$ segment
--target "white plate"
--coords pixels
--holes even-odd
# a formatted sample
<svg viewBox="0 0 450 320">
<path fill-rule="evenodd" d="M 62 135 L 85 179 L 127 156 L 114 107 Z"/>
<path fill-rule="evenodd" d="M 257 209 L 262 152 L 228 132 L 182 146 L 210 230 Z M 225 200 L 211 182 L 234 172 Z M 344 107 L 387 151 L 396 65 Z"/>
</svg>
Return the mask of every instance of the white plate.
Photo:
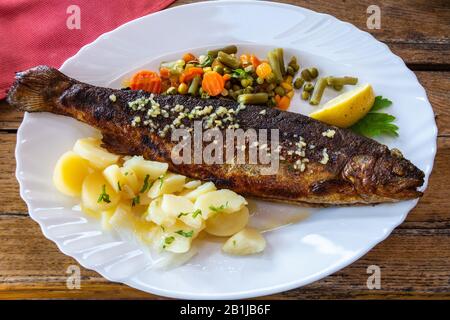
<svg viewBox="0 0 450 320">
<path fill-rule="evenodd" d="M 310 218 L 284 228 L 266 233 L 268 248 L 262 255 L 236 258 L 222 254 L 218 243 L 206 243 L 199 254 L 187 265 L 165 272 L 151 270 L 146 256 L 136 244 L 102 231 L 97 223 L 71 208 L 77 201 L 63 196 L 56 191 L 51 182 L 52 170 L 59 155 L 70 149 L 77 138 L 94 134 L 93 129 L 72 119 L 48 114 L 26 114 L 18 133 L 16 153 L 18 178 L 22 197 L 28 205 L 30 216 L 39 223 L 45 236 L 56 243 L 61 251 L 74 258 L 83 266 L 96 271 L 106 278 L 158 295 L 181 298 L 231 299 L 260 296 L 296 288 L 322 278 L 350 264 L 388 236 L 392 230 L 404 220 L 407 214 L 416 204 L 416 200 L 370 207 L 351 207 L 310 210 Z M 436 129 L 433 112 L 424 90 L 412 72 L 408 70 L 401 59 L 391 53 L 387 46 L 375 40 L 371 35 L 333 17 L 294 6 L 263 2 L 228 1 L 224 2 L 207 2 L 177 7 L 137 19 L 103 35 L 90 45 L 84 47 L 60 68 L 63 72 L 79 80 L 102 86 L 118 86 L 117 78 L 141 67 L 154 67 L 161 57 L 170 58 L 188 50 L 200 54 L 204 49 L 232 43 L 238 44 L 241 49 L 262 54 L 272 47 L 284 47 L 286 55 L 297 54 L 302 66 L 317 66 L 323 74 L 344 75 L 356 75 L 364 82 L 370 82 L 377 93 L 390 98 L 395 103 L 388 111 L 396 115 L 401 135 L 395 139 L 384 139 L 380 141 L 404 151 L 405 156 L 425 172 L 427 181 L 433 165 L 436 147 Z M 259 203 L 257 211 L 277 217 L 304 210 L 298 207 Z M 308 112 L 307 106 L 297 96 L 292 111 Z"/>
</svg>

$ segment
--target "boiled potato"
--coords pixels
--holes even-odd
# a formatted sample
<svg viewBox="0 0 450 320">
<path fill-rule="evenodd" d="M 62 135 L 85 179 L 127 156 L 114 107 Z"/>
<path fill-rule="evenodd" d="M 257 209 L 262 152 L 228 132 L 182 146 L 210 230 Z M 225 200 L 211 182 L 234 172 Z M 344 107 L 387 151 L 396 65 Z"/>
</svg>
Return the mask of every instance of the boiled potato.
<svg viewBox="0 0 450 320">
<path fill-rule="evenodd" d="M 124 187 L 126 183 L 125 177 L 123 176 L 122 172 L 117 164 L 114 164 L 107 167 L 103 170 L 103 175 L 110 185 L 114 190 L 114 191 L 118 193 L 122 191 L 122 187 Z"/>
<path fill-rule="evenodd" d="M 204 219 L 208 219 L 213 213 L 217 213 L 221 212 L 226 213 L 231 213 L 239 211 L 243 206 L 247 204 L 245 198 L 230 190 L 226 189 L 219 190 L 210 192 L 200 195 L 195 202 L 194 207 L 196 209 L 201 209 Z"/>
<path fill-rule="evenodd" d="M 184 197 L 170 194 L 164 194 L 162 198 L 162 202 L 161 207 L 164 212 L 168 215 L 175 217 L 182 213 L 194 212 L 194 207 L 192 202 L 188 199 Z"/>
<path fill-rule="evenodd" d="M 200 186 L 201 185 L 201 181 L 199 180 L 191 180 L 193 181 L 186 182 L 184 186 L 184 188 L 189 189 L 194 189 Z"/>
<path fill-rule="evenodd" d="M 176 216 L 170 215 L 165 212 L 161 207 L 162 198 L 157 198 L 152 201 L 149 206 L 146 214 L 145 219 L 148 221 L 152 221 L 158 225 L 166 227 L 168 227 L 176 223 Z"/>
<path fill-rule="evenodd" d="M 88 162 L 77 154 L 71 151 L 68 151 L 61 156 L 57 162 L 54 170 L 53 177 L 53 181 L 56 188 L 62 193 L 69 196 L 80 196 L 82 187 L 83 180 L 89 173 L 89 167 Z"/>
<path fill-rule="evenodd" d="M 176 253 L 183 253 L 189 251 L 193 239 L 195 234 L 195 230 L 194 230 L 180 221 L 177 221 L 175 224 L 165 230 L 163 234 L 161 241 L 162 248 L 168 251 Z"/>
<path fill-rule="evenodd" d="M 117 205 L 117 204 L 120 199 L 120 195 L 114 191 L 114 190 L 103 176 L 101 172 L 93 172 L 86 177 L 83 182 L 81 195 L 82 205 L 88 209 L 93 210 L 99 212 L 107 210 Z M 104 198 L 100 199 L 100 197 L 103 193 Z"/>
<path fill-rule="evenodd" d="M 221 249 L 226 253 L 234 255 L 248 255 L 257 253 L 262 252 L 265 248 L 266 242 L 261 233 L 254 229 L 247 228 L 237 233 L 227 240 Z"/>
<path fill-rule="evenodd" d="M 162 175 L 165 174 L 168 168 L 168 164 L 164 163 L 146 160 L 141 156 L 134 156 L 124 162 L 124 167 L 132 169 L 135 172 L 139 179 L 144 180 L 147 174 L 149 176 L 151 181 L 153 181 Z"/>
<path fill-rule="evenodd" d="M 131 168 L 121 167 L 120 170 L 125 180 L 125 184 L 129 186 L 133 191 L 135 193 L 137 193 L 138 192 L 140 187 L 137 175 L 136 174 Z"/>
<path fill-rule="evenodd" d="M 228 213 L 220 213 L 213 215 L 207 219 L 205 231 L 212 235 L 219 236 L 230 236 L 244 229 L 248 222 L 249 218 L 249 212 L 247 207 L 242 207 L 238 212 Z"/>
<path fill-rule="evenodd" d="M 117 206 L 112 216 L 109 220 L 110 225 L 116 229 L 127 228 L 133 229 L 136 221 L 135 222 L 136 218 L 131 212 L 131 207 L 128 203 L 120 202 Z"/>
<path fill-rule="evenodd" d="M 86 138 L 82 139 L 78 139 L 73 147 L 73 151 L 88 161 L 94 167 L 101 170 L 112 164 L 116 163 L 119 159 L 119 156 L 109 152 L 105 149 L 101 147 L 101 140 L 93 138 Z"/>
<path fill-rule="evenodd" d="M 195 189 L 193 190 L 186 190 L 186 192 L 183 192 L 179 195 L 182 195 L 192 201 L 195 201 L 199 196 L 208 192 L 214 191 L 217 189 L 216 188 L 213 182 L 206 182 Z"/>
<path fill-rule="evenodd" d="M 167 174 L 156 180 L 151 187 L 148 193 L 148 196 L 153 199 L 161 195 L 165 194 L 169 194 L 181 191 L 184 186 L 186 178 L 185 176 L 171 173 L 167 173 Z"/>
<path fill-rule="evenodd" d="M 100 216 L 102 229 L 108 231 L 110 231 L 112 228 L 110 221 L 111 218 L 115 212 L 115 207 L 114 209 L 110 209 L 105 211 L 102 211 Z"/>
</svg>

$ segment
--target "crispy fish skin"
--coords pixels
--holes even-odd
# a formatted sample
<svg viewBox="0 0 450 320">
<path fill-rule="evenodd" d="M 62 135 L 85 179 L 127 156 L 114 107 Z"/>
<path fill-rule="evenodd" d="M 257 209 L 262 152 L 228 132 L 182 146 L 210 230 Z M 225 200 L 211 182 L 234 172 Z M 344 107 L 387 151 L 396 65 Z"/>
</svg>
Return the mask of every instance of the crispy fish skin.
<svg viewBox="0 0 450 320">
<path fill-rule="evenodd" d="M 373 140 L 355 134 L 349 130 L 332 127 L 303 115 L 268 108 L 265 114 L 259 113 L 265 108 L 261 106 L 248 106 L 236 115 L 240 129 L 279 129 L 282 149 L 280 155 L 287 160 L 281 161 L 278 172 L 273 175 L 261 175 L 262 165 L 239 164 L 173 164 L 170 153 L 176 142 L 171 142 L 170 135 L 162 137 L 145 126 L 131 126 L 132 121 L 136 115 L 144 116 L 146 111 L 133 111 L 127 103 L 151 95 L 142 91 L 117 90 L 92 86 L 70 78 L 55 69 L 45 66 L 39 66 L 17 74 L 16 79 L 8 94 L 8 103 L 18 109 L 30 112 L 49 112 L 72 117 L 95 127 L 102 132 L 104 146 L 112 152 L 127 155 L 142 155 L 147 159 L 168 162 L 171 170 L 193 178 L 212 181 L 219 187 L 231 189 L 241 194 L 275 201 L 299 203 L 313 205 L 347 205 L 392 202 L 420 197 L 422 193 L 416 189 L 423 184 L 424 173 L 403 157 L 397 149 L 390 150 L 385 146 Z M 236 110 L 239 106 L 235 101 L 219 99 L 199 99 L 188 96 L 155 95 L 154 100 L 162 106 L 183 105 L 188 111 L 197 106 L 213 106 L 216 111 L 220 106 Z M 290 146 L 298 142 L 300 136 L 307 144 L 304 150 L 309 161 L 304 171 L 293 169 L 296 158 L 286 153 Z M 159 115 L 155 120 L 161 127 L 171 124 L 176 114 L 166 118 Z M 336 131 L 332 138 L 322 135 L 329 129 Z M 192 126 L 192 121 L 186 118 L 181 122 L 187 127 Z M 330 159 L 323 165 L 324 148 Z M 117 99 L 108 98 L 113 94 Z"/>
</svg>

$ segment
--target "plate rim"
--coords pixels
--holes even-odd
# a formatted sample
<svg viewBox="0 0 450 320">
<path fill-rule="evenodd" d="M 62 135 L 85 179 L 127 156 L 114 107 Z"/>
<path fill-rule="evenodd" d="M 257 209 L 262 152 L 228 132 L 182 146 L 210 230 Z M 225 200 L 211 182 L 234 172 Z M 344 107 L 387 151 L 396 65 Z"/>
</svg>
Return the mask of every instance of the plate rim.
<svg viewBox="0 0 450 320">
<path fill-rule="evenodd" d="M 394 229 L 404 221 L 409 213 L 418 203 L 418 199 L 410 202 L 406 211 L 391 228 L 387 228 L 382 236 L 373 240 L 367 245 L 365 249 L 361 250 L 351 258 L 315 275 L 305 278 L 263 288 L 259 288 L 251 290 L 228 293 L 200 294 L 196 293 L 192 294 L 182 291 L 180 292 L 158 288 L 151 286 L 146 286 L 145 288 L 131 278 L 123 280 L 113 279 L 99 268 L 88 266 L 75 254 L 69 253 L 61 246 L 59 242 L 51 238 L 39 219 L 34 214 L 34 208 L 25 195 L 24 184 L 20 177 L 22 166 L 19 160 L 19 155 L 22 146 L 23 132 L 25 126 L 29 120 L 29 114 L 25 113 L 23 120 L 18 129 L 15 153 L 16 165 L 15 176 L 19 183 L 20 195 L 26 204 L 29 215 L 32 219 L 38 223 L 44 236 L 55 244 L 62 253 L 73 258 L 86 269 L 93 270 L 109 281 L 124 284 L 139 290 L 153 294 L 174 298 L 189 299 L 238 299 L 269 295 L 301 287 L 326 277 L 352 264 L 366 254 L 390 235 Z M 424 97 L 433 115 L 434 112 L 425 90 L 418 80 L 416 75 L 409 69 L 401 58 L 393 53 L 386 44 L 381 42 L 368 32 L 362 30 L 348 22 L 342 21 L 329 14 L 318 12 L 298 6 L 281 3 L 244 0 L 224 0 L 222 1 L 204 1 L 177 6 L 146 15 L 128 22 L 108 32 L 101 35 L 92 42 L 82 47 L 76 54 L 69 58 L 61 65 L 60 70 L 64 70 L 69 64 L 76 60 L 78 55 L 83 53 L 97 42 L 102 40 L 115 32 L 132 24 L 139 23 L 139 21 L 145 19 L 150 16 L 159 15 L 169 11 L 178 11 L 182 10 L 186 7 L 203 6 L 215 6 L 219 3 L 226 3 L 230 5 L 237 4 L 249 4 L 263 6 L 269 6 L 286 7 L 302 11 L 302 10 L 315 15 L 321 15 L 336 22 L 343 24 L 348 25 L 357 32 L 364 33 L 368 35 L 386 50 L 391 57 L 401 62 L 406 72 L 413 76 L 415 81 L 421 90 L 420 95 Z M 431 164 L 426 173 L 427 177 L 423 187 L 423 191 L 427 188 L 429 181 L 429 177 L 433 169 L 437 148 L 437 128 L 435 120 L 433 119 L 432 137 L 434 142 L 430 149 Z M 152 288 L 151 292 L 148 288 Z"/>
</svg>

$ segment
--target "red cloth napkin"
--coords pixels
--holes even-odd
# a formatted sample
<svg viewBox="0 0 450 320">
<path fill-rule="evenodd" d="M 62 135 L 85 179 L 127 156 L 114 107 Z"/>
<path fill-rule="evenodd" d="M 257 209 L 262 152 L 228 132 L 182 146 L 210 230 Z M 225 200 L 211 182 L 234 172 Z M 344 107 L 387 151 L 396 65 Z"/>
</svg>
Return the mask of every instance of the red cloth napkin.
<svg viewBox="0 0 450 320">
<path fill-rule="evenodd" d="M 128 21 L 162 9 L 171 4 L 174 0 L 112 0 L 106 1 L 80 0 L 3 0 L 0 3 L 0 99 L 3 99 L 14 78 L 14 73 L 41 64 L 45 64 L 58 67 L 68 58 L 75 54 L 81 47 L 93 41 L 100 35 L 111 30 Z"/>
</svg>

